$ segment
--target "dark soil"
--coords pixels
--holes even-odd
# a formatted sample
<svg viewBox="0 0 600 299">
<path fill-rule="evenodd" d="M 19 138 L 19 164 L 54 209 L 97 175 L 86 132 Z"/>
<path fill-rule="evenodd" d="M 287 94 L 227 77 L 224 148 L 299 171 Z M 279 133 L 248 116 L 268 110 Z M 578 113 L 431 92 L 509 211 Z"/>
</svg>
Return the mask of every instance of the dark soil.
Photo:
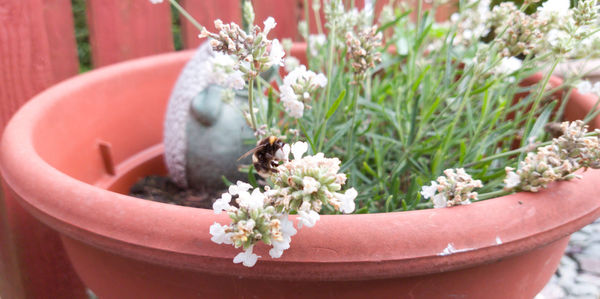
<svg viewBox="0 0 600 299">
<path fill-rule="evenodd" d="M 139 198 L 165 203 L 191 207 L 211 209 L 214 201 L 222 195 L 226 190 L 216 192 L 212 190 L 202 190 L 184 189 L 179 187 L 166 176 L 159 176 L 153 175 L 141 179 L 130 188 L 130 195 Z"/>
</svg>

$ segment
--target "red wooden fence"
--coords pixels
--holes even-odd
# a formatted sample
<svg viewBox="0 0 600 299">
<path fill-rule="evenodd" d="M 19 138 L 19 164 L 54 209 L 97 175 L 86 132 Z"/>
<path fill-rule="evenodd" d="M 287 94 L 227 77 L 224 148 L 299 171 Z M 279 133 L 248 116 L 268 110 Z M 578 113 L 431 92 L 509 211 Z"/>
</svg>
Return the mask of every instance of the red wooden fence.
<svg viewBox="0 0 600 299">
<path fill-rule="evenodd" d="M 48 87 L 77 73 L 78 65 L 70 0 L 0 0 L 0 134 L 13 113 L 31 97 Z M 0 297 L 7 299 L 18 298 L 85 298 L 85 289 L 70 266 L 58 235 L 31 216 L 7 194 L 3 198 L 0 191 Z M 147 0 L 87 0 L 86 5 L 93 64 L 98 67 L 138 57 L 172 51 L 174 47 L 170 26 L 172 21 L 168 1 L 154 6 Z M 304 15 L 305 0 L 254 0 L 257 24 L 261 24 L 267 16 L 274 16 L 278 24 L 271 35 L 279 38 L 286 37 L 298 38 L 297 23 Z M 240 0 L 180 0 L 181 4 L 202 24 L 212 29 L 214 19 L 219 18 L 226 22 L 233 21 L 240 22 Z M 195 48 L 202 42 L 197 37 L 199 31 L 181 17 L 183 41 L 186 48 Z M 376 7 L 378 12 L 385 1 L 379 0 Z M 357 5 L 362 5 L 363 1 L 357 0 Z M 314 30 L 314 19 L 311 23 Z"/>
<path fill-rule="evenodd" d="M 77 68 L 76 51 L 71 14 L 70 0 L 1 0 L 0 5 L 0 133 L 12 114 L 31 97 L 54 83 L 76 74 Z M 83 287 L 68 262 L 58 236 L 51 230 L 33 218 L 8 195 L 3 198 L 0 192 L 0 296 L 4 298 L 81 298 L 85 295 Z"/>
</svg>

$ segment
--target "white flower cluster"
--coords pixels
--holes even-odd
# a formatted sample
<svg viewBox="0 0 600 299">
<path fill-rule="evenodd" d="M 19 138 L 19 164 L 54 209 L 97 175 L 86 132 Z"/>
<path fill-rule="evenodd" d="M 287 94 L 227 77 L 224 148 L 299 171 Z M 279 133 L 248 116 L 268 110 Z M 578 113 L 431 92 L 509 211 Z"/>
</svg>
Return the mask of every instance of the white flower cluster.
<svg viewBox="0 0 600 299">
<path fill-rule="evenodd" d="M 452 14 L 449 21 L 433 23 L 433 28 L 437 30 L 450 31 L 456 28 L 455 34 L 448 36 L 431 37 L 432 39 L 428 44 L 426 48 L 428 52 L 433 52 L 443 47 L 444 44 L 450 43 L 460 49 L 463 46 L 468 46 L 474 43 L 479 43 L 490 31 L 489 23 L 492 16 L 490 8 L 490 0 L 468 0 L 464 2 L 464 9 L 461 9 L 457 12 Z M 382 11 L 380 19 L 382 18 L 384 11 Z"/>
<path fill-rule="evenodd" d="M 338 173 L 340 169 L 340 160 L 336 158 L 325 158 L 323 152 L 315 155 L 302 157 L 308 149 L 308 144 L 304 142 L 296 142 L 291 148 L 294 159 L 285 162 L 277 168 L 278 172 L 272 175 L 271 179 L 275 186 L 272 191 L 277 193 L 274 205 L 278 210 L 297 210 L 301 224 L 312 227 L 319 218 L 318 213 L 325 204 L 331 205 L 334 209 L 344 213 L 350 213 L 354 211 L 355 205 L 354 200 L 358 193 L 353 187 L 343 194 L 338 192 L 346 181 L 346 174 Z"/>
<path fill-rule="evenodd" d="M 574 171 L 574 166 L 567 161 L 562 161 L 552 145 L 539 148 L 535 153 L 531 152 L 527 154 L 526 158 L 519 163 L 519 168 L 515 173 L 512 167 L 506 167 L 507 176 L 505 180 L 505 190 L 510 190 L 515 189 L 533 192 L 537 192 L 543 188 L 546 188 L 548 183 L 558 180 L 563 179 L 563 174 Z"/>
<path fill-rule="evenodd" d="M 512 57 L 505 57 L 501 58 L 499 65 L 494 69 L 495 74 L 511 75 L 522 67 L 522 60 L 519 59 L 515 57 L 511 56 Z"/>
<path fill-rule="evenodd" d="M 538 9 L 539 17 L 551 21 L 550 24 L 555 23 L 554 19 L 562 20 L 570 14 L 570 1 L 566 0 L 548 0 L 543 3 Z"/>
<path fill-rule="evenodd" d="M 325 25 L 329 28 L 333 28 L 333 23 L 339 23 L 339 21 L 343 16 L 345 12 L 344 4 L 342 0 L 326 0 L 324 3 L 324 12 L 326 21 Z"/>
<path fill-rule="evenodd" d="M 255 77 L 260 73 L 265 71 L 272 66 L 283 66 L 283 57 L 285 53 L 282 46 L 277 39 L 271 40 L 267 38 L 268 33 L 277 25 L 275 21 L 271 16 L 264 21 L 264 28 L 261 30 L 259 26 L 254 26 L 249 34 L 242 30 L 236 23 L 225 24 L 220 20 L 216 20 L 214 23 L 218 33 L 211 33 L 204 27 L 199 37 L 201 38 L 208 37 L 212 38 L 210 44 L 214 51 L 236 56 L 239 62 L 236 66 L 238 69 L 249 77 Z"/>
<path fill-rule="evenodd" d="M 289 56 L 285 59 L 284 66 L 285 71 L 289 73 L 290 72 L 297 68 L 301 65 L 300 61 L 298 58 L 291 56 Z"/>
<path fill-rule="evenodd" d="M 563 135 L 557 138 L 553 139 L 553 144 L 556 145 L 557 150 L 561 159 L 572 161 L 570 162 L 578 167 L 591 168 L 600 168 L 600 142 L 597 136 L 586 136 L 588 127 L 580 120 L 573 122 L 563 122 L 561 125 L 563 131 Z M 596 133 L 600 132 L 597 129 Z"/>
<path fill-rule="evenodd" d="M 323 34 L 312 34 L 308 36 L 307 44 L 308 42 L 308 51 L 309 49 L 311 55 L 316 57 L 319 53 L 319 49 L 323 47 L 325 45 L 327 41 L 327 37 Z"/>
<path fill-rule="evenodd" d="M 577 55 L 582 56 L 581 45 L 590 44 L 588 40 L 597 30 L 598 7 L 595 0 L 578 1 L 576 8 L 570 8 L 570 0 L 548 0 L 535 13 L 529 16 L 520 10 L 511 2 L 506 2 L 495 7 L 489 23 L 495 28 L 496 41 L 504 50 L 503 55 L 510 56 L 527 55 L 531 53 L 537 54 L 550 52 L 555 55 L 572 55 L 573 49 L 578 49 Z"/>
<path fill-rule="evenodd" d="M 269 254 L 274 258 L 280 257 L 284 250 L 288 249 L 292 236 L 296 234 L 296 230 L 286 214 L 276 212 L 274 207 L 270 205 L 270 198 L 258 188 L 251 191 L 251 185 L 238 181 L 236 185 L 230 186 L 228 192 L 214 202 L 213 207 L 215 214 L 219 214 L 223 211 L 227 211 L 232 221 L 230 225 L 222 225 L 215 222 L 210 228 L 211 240 L 218 244 L 230 244 L 237 248 L 241 247 L 245 250 L 234 258 L 234 263 L 242 262 L 244 266 L 252 267 L 260 256 L 253 253 L 253 246 L 259 241 L 272 246 Z M 238 207 L 230 205 L 233 196 L 237 196 L 236 202 Z"/>
<path fill-rule="evenodd" d="M 596 0 L 578 1 L 576 7 L 570 8 L 570 0 L 547 0 L 534 14 L 528 15 L 512 2 L 505 2 L 501 3 L 490 10 L 490 0 L 468 0 L 466 4 L 466 8 L 451 16 L 451 22 L 442 23 L 441 25 L 449 29 L 456 23 L 456 36 L 451 38 L 454 45 L 468 45 L 474 42 L 479 43 L 493 29 L 494 40 L 489 44 L 498 46 L 503 56 L 507 57 L 516 56 L 526 56 L 530 54 L 536 54 L 551 53 L 555 55 L 576 55 L 580 57 L 598 50 L 592 45 L 598 45 L 589 37 L 598 31 L 598 8 Z M 432 50 L 441 45 L 444 41 L 437 39 L 427 48 Z M 525 6 L 539 1 L 537 0 L 525 0 Z"/>
<path fill-rule="evenodd" d="M 596 31 L 587 38 L 582 41 L 580 46 L 574 48 L 570 54 L 570 58 L 575 59 L 591 57 L 600 57 L 600 31 Z"/>
<path fill-rule="evenodd" d="M 348 190 L 343 194 L 339 192 L 346 179 L 346 175 L 338 173 L 340 161 L 336 158 L 330 159 L 324 157 L 322 153 L 312 156 L 302 157 L 309 146 L 301 141 L 290 146 L 286 145 L 279 154 L 285 162 L 277 168 L 279 172 L 273 174 L 271 178 L 274 183 L 274 188 L 266 187 L 264 193 L 258 188 L 252 189 L 251 185 L 238 181 L 236 185 L 231 185 L 228 191 L 213 203 L 214 214 L 219 214 L 226 210 L 231 220 L 230 225 L 222 225 L 215 222 L 210 228 L 211 240 L 218 244 L 228 244 L 245 250 L 234 257 L 233 263 L 241 263 L 245 266 L 250 267 L 254 266 L 260 256 L 253 253 L 254 245 L 261 241 L 266 244 L 272 246 L 268 254 L 273 258 L 278 258 L 290 247 L 291 237 L 298 232 L 289 218 L 289 213 L 298 212 L 298 228 L 304 226 L 313 227 L 320 218 L 318 213 L 324 204 L 330 204 L 334 209 L 344 213 L 350 213 L 354 211 L 357 192 L 353 188 Z M 294 160 L 287 160 L 290 152 L 294 155 Z M 230 203 L 234 197 L 238 207 Z"/>
<path fill-rule="evenodd" d="M 545 41 L 540 44 L 548 46 L 558 53 L 565 54 L 573 50 L 574 46 L 571 34 L 576 30 L 573 26 L 573 18 L 574 14 L 570 9 L 570 0 L 549 0 L 544 3 L 538 10 L 539 19 L 543 20 L 547 25 Z"/>
<path fill-rule="evenodd" d="M 494 41 L 502 51 L 502 55 L 506 57 L 532 54 L 541 51 L 540 42 L 544 35 L 543 29 L 547 26 L 547 20 L 538 17 L 538 14 L 528 15 L 516 7 L 514 3 L 510 2 L 504 2 L 497 6 L 492 10 L 492 14 L 488 21 L 489 25 L 495 29 L 496 37 Z"/>
<path fill-rule="evenodd" d="M 434 208 L 442 208 L 468 204 L 477 199 L 477 192 L 472 192 L 476 188 L 480 188 L 483 186 L 481 180 L 473 180 L 471 176 L 465 172 L 463 168 L 459 168 L 457 169 L 446 169 L 444 172 L 444 176 L 438 176 L 437 181 L 432 181 L 430 186 L 423 186 L 422 189 L 421 194 L 424 198 L 433 200 Z"/>
<path fill-rule="evenodd" d="M 284 79 L 281 88 L 281 101 L 286 111 L 291 117 L 298 118 L 302 118 L 305 105 L 311 100 L 311 97 L 318 87 L 326 87 L 327 79 L 322 73 L 317 74 L 309 70 L 308 71 L 304 65 L 302 65 L 290 72 Z M 308 109 L 310 109 L 310 105 L 306 105 Z"/>
<path fill-rule="evenodd" d="M 337 21 L 339 29 L 336 31 L 342 33 L 357 30 L 362 30 L 370 27 L 371 23 L 372 16 L 372 10 L 364 9 L 359 11 L 356 7 L 344 13 Z"/>
<path fill-rule="evenodd" d="M 579 92 L 583 94 L 596 94 L 594 95 L 600 96 L 600 82 L 596 82 L 592 84 L 590 81 L 584 80 L 577 84 L 576 87 Z"/>
<path fill-rule="evenodd" d="M 490 6 L 491 2 L 490 0 L 471 1 L 466 2 L 467 8 L 460 13 L 455 13 L 451 16 L 451 20 L 453 23 L 457 23 L 457 34 L 454 41 L 454 45 L 461 44 L 470 44 L 472 40 L 478 40 L 488 34 L 490 30 L 488 25 L 488 21 L 491 16 Z"/>
<path fill-rule="evenodd" d="M 225 54 L 219 53 L 215 53 L 215 56 L 211 57 L 209 62 L 212 67 L 212 72 L 211 76 L 207 76 L 211 79 L 217 84 L 223 86 L 227 88 L 231 88 L 239 90 L 244 88 L 245 84 L 244 75 L 241 71 L 236 68 L 237 62 L 234 57 Z"/>
<path fill-rule="evenodd" d="M 597 136 L 587 136 L 587 127 L 581 120 L 573 122 L 564 122 L 561 124 L 562 136 L 553 139 L 552 144 L 538 148 L 536 152 L 532 152 L 528 153 L 525 159 L 519 163 L 519 168 L 515 173 L 514 168 L 506 167 L 507 178 L 504 181 L 506 190 L 519 190 L 535 192 L 547 187 L 550 182 L 561 180 L 567 180 L 578 177 L 572 173 L 581 168 L 600 168 L 600 142 Z"/>
<path fill-rule="evenodd" d="M 352 32 L 346 32 L 347 57 L 350 61 L 354 72 L 359 77 L 364 75 L 369 68 L 373 68 L 377 63 L 381 62 L 381 53 L 378 51 L 382 44 L 382 33 L 377 31 L 377 27 L 373 25 L 373 27 L 361 30 L 356 37 Z"/>
<path fill-rule="evenodd" d="M 366 2 L 363 10 L 359 10 L 356 8 L 346 11 L 342 0 L 329 0 L 325 2 L 324 10 L 326 21 L 325 26 L 330 29 L 333 29 L 335 23 L 335 33 L 338 38 L 336 40 L 338 44 L 337 46 L 343 46 L 343 39 L 347 31 L 348 32 L 360 31 L 370 27 L 373 19 L 373 11 L 372 6 Z"/>
<path fill-rule="evenodd" d="M 394 4 L 391 0 L 383 6 L 379 16 L 379 24 L 380 24 L 384 25 L 394 21 L 396 18 Z"/>
</svg>

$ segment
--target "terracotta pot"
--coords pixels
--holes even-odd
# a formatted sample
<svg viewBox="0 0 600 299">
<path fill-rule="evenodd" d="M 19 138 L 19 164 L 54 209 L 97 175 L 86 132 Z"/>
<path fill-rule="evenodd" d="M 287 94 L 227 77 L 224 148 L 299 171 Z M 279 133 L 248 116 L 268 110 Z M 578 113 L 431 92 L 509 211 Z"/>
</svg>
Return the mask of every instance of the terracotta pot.
<svg viewBox="0 0 600 299">
<path fill-rule="evenodd" d="M 232 263 L 232 258 L 240 251 L 228 246 L 218 245 L 210 241 L 209 226 L 215 222 L 226 223 L 227 215 L 216 215 L 209 210 L 170 205 L 124 196 L 131 184 L 141 176 L 166 172 L 162 163 L 161 133 L 166 102 L 177 75 L 192 53 L 182 52 L 135 60 L 94 71 L 64 82 L 42 93 L 23 107 L 7 126 L 0 149 L 0 165 L 7 192 L 19 201 L 30 213 L 60 234 L 69 257 L 84 283 L 101 298 L 294 298 L 396 298 L 403 297 L 434 298 L 453 295 L 467 298 L 532 298 L 546 283 L 556 268 L 571 234 L 600 216 L 600 202 L 596 197 L 600 171 L 589 170 L 581 180 L 557 183 L 538 193 L 521 193 L 449 209 L 358 215 L 322 216 L 317 226 L 300 230 L 281 259 L 270 259 L 265 245 L 254 249 L 262 257 L 253 269 Z M 566 112 L 567 118 L 581 118 L 594 104 L 597 99 L 574 92 Z M 600 117 L 591 124 L 600 128 Z"/>
</svg>

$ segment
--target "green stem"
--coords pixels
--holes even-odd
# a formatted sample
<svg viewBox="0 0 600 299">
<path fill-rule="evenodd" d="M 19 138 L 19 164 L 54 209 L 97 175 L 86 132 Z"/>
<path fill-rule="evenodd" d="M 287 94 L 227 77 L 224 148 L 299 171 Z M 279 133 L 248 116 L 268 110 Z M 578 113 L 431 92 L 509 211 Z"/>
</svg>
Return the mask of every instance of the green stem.
<svg viewBox="0 0 600 299">
<path fill-rule="evenodd" d="M 419 203 L 417 204 L 416 207 L 417 210 L 422 209 L 428 209 L 433 208 L 433 203 L 431 201 L 427 201 L 429 202 Z"/>
<path fill-rule="evenodd" d="M 501 153 L 495 155 L 489 156 L 480 160 L 465 164 L 463 167 L 466 168 L 472 167 L 479 164 L 495 160 L 496 159 L 513 155 L 521 153 L 528 152 L 529 147 L 531 146 L 527 145 L 517 149 Z M 536 149 L 537 148 L 545 146 L 552 144 L 553 141 L 547 141 L 536 145 Z M 584 135 L 584 137 L 589 137 L 599 135 L 595 132 L 589 132 Z"/>
<path fill-rule="evenodd" d="M 267 86 L 272 86 L 271 83 L 267 82 L 265 79 L 260 76 L 256 77 L 257 81 Z M 279 97 L 280 93 L 276 90 L 274 88 L 270 90 L 272 91 L 275 96 Z"/>
<path fill-rule="evenodd" d="M 534 117 L 537 113 L 537 109 L 545 92 L 546 88 L 551 76 L 559 62 L 559 59 L 556 59 L 553 64 L 551 68 L 547 73 L 544 78 L 541 86 L 534 100 L 533 106 L 531 108 L 528 114 L 527 121 L 526 121 L 524 138 L 522 140 L 521 145 L 523 145 L 527 142 L 529 133 L 533 124 Z"/>
<path fill-rule="evenodd" d="M 358 109 L 357 110 L 358 102 L 358 98 L 360 90 L 360 84 L 361 80 L 355 76 L 355 84 L 356 84 L 352 99 L 352 107 L 353 111 L 351 121 L 350 132 L 350 136 L 348 140 L 348 144 L 346 148 L 347 155 L 347 159 L 351 159 L 355 156 L 354 147 L 355 131 L 354 127 L 356 122 L 356 117 Z M 351 174 L 351 185 L 354 186 L 356 185 L 356 176 Z M 351 167 L 353 171 L 357 163 L 352 163 Z"/>
<path fill-rule="evenodd" d="M 323 34 L 323 30 L 321 21 L 320 17 L 320 13 L 319 10 L 313 10 L 313 13 L 315 17 L 315 19 L 317 30 L 319 34 Z"/>
<path fill-rule="evenodd" d="M 485 200 L 492 198 L 503 196 L 512 193 L 512 191 L 500 190 L 496 190 L 498 191 L 493 191 L 491 192 L 478 194 L 478 198 L 473 202 Z"/>
<path fill-rule="evenodd" d="M 471 91 L 477 74 L 474 71 L 470 80 L 468 87 L 465 93 L 458 109 L 453 120 L 449 127 L 444 140 L 441 147 L 439 154 L 443 154 L 448 153 L 448 148 L 450 140 L 454 132 L 455 127 L 462 115 L 464 109 L 466 105 L 469 100 L 469 96 Z M 436 170 L 439 169 L 439 164 L 436 168 Z"/>
<path fill-rule="evenodd" d="M 417 20 L 416 26 L 417 30 L 415 30 L 415 40 L 418 40 L 419 34 L 421 34 L 420 29 L 421 27 L 422 17 L 423 1 L 425 0 L 416 0 L 418 1 Z"/>
<path fill-rule="evenodd" d="M 258 92 L 257 101 L 258 101 L 257 105 L 259 108 L 259 113 L 258 111 L 259 119 L 260 124 L 264 124 L 266 118 L 264 114 L 266 110 L 264 109 L 262 97 L 264 96 L 264 92 L 262 88 L 261 82 L 263 82 L 260 80 L 256 80 L 256 83 Z M 261 77 L 260 75 L 257 77 Z"/>
<path fill-rule="evenodd" d="M 177 0 L 169 0 L 170 2 L 180 13 L 182 15 L 190 22 L 200 31 L 205 27 L 203 26 L 197 21 L 182 7 L 175 1 Z"/>
<path fill-rule="evenodd" d="M 304 0 L 304 15 L 307 26 L 307 34 L 310 35 L 310 21 L 309 4 L 310 6 L 309 0 Z"/>
<path fill-rule="evenodd" d="M 358 96 L 360 91 L 360 87 L 358 78 L 354 77 L 356 78 L 356 84 L 351 103 L 353 111 L 351 121 L 350 133 L 350 137 L 348 141 L 347 151 L 351 153 L 353 152 L 354 140 L 355 135 L 354 132 L 354 128 L 356 120 L 356 115 L 358 110 L 357 108 Z"/>
<path fill-rule="evenodd" d="M 525 146 L 523 147 L 509 151 L 486 157 L 486 158 L 463 165 L 464 168 L 468 168 L 479 164 L 495 160 L 496 159 L 526 152 L 529 147 L 530 146 Z M 551 144 L 551 140 L 547 142 L 542 143 L 537 147 L 545 146 Z"/>
<path fill-rule="evenodd" d="M 248 95 L 249 111 L 251 118 L 251 126 L 254 131 L 258 130 L 257 129 L 256 121 L 254 113 L 253 104 L 253 77 L 250 77 L 248 81 Z"/>
<path fill-rule="evenodd" d="M 327 72 L 327 83 L 325 95 L 325 112 L 330 106 L 330 100 L 333 81 L 334 76 L 332 75 L 333 69 L 333 65 L 336 37 L 336 31 L 337 23 L 333 22 L 330 34 L 329 32 L 330 41 L 328 53 Z M 327 127 L 327 123 L 324 119 L 321 124 L 322 128 L 320 131 L 319 141 L 317 147 L 319 151 L 321 150 L 324 142 L 326 129 Z"/>
<path fill-rule="evenodd" d="M 326 90 L 326 107 L 329 107 L 329 102 L 331 94 L 332 85 L 333 83 L 331 79 L 334 78 L 332 73 L 333 69 L 334 55 L 335 48 L 337 23 L 333 21 L 331 32 L 329 35 L 331 38 L 328 53 L 327 76 L 329 79 L 327 83 Z"/>
<path fill-rule="evenodd" d="M 371 99 L 372 93 L 372 78 L 371 74 L 368 74 L 366 78 L 365 91 L 365 99 L 370 102 L 372 101 L 372 97 Z"/>
</svg>

